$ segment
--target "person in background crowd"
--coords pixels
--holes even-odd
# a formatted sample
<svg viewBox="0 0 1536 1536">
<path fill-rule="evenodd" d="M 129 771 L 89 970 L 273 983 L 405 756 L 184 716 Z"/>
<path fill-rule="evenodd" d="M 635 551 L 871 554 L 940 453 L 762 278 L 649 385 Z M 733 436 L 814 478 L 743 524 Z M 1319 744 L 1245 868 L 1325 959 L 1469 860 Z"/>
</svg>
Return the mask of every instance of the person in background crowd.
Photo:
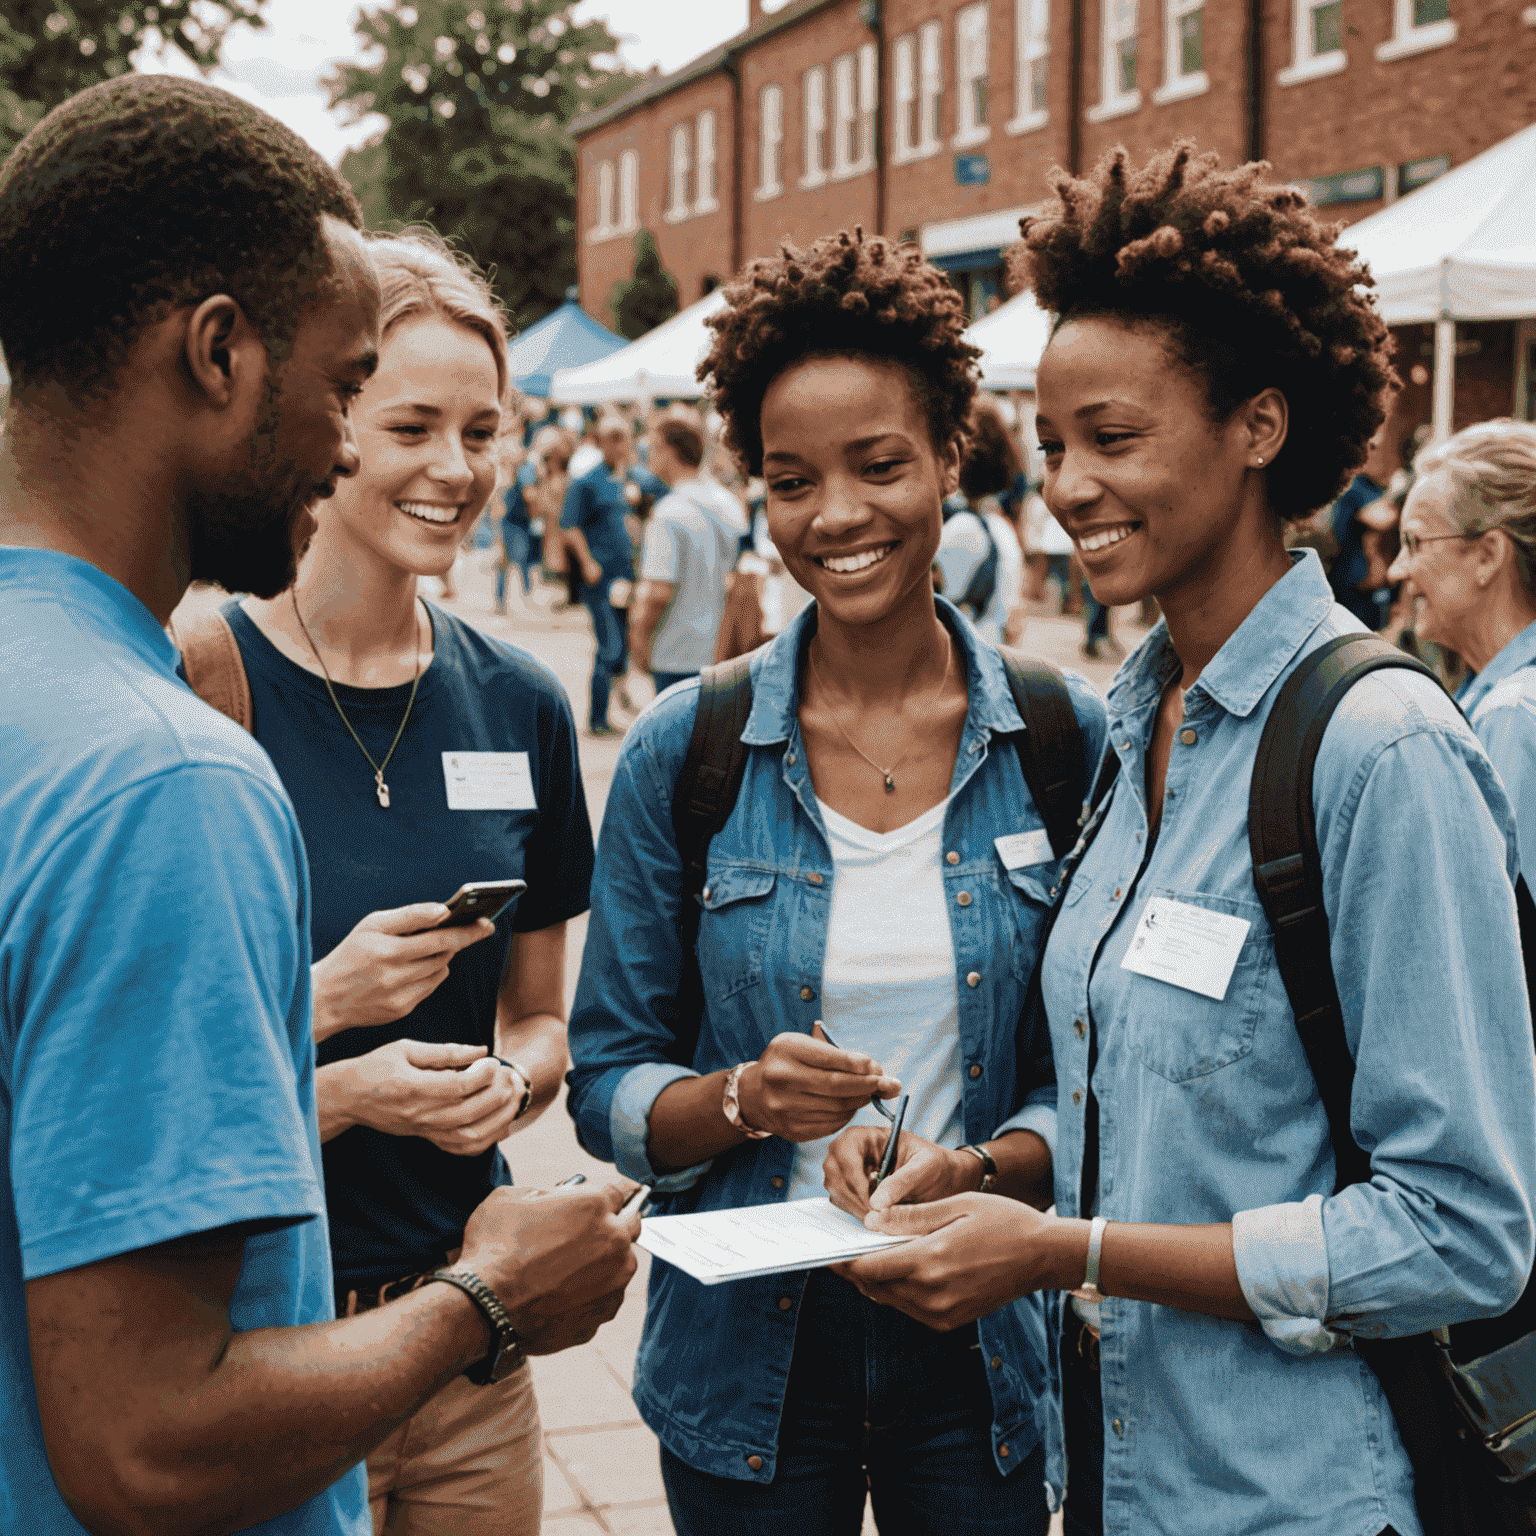
<svg viewBox="0 0 1536 1536">
<path fill-rule="evenodd" d="M 296 807 L 311 872 L 318 1108 L 339 1316 L 391 1305 L 460 1249 L 466 1218 L 491 1189 L 512 1182 L 497 1143 L 528 1126 L 556 1096 L 566 1064 L 564 981 L 565 925 L 587 907 L 592 845 L 569 702 L 543 664 L 417 598 L 418 580 L 444 570 L 497 484 L 497 435 L 511 405 L 503 318 L 487 283 L 433 236 L 415 233 L 368 242 L 382 291 L 380 364 L 355 412 L 362 469 L 324 508 L 295 585 L 279 597 L 226 607 L 250 679 L 256 736 L 271 757 Z M 400 1536 L 537 1532 L 542 1505 L 542 1436 L 529 1371 L 488 1386 L 453 1382 L 368 1456 L 375 1531 Z M 467 879 L 526 879 L 529 890 L 495 922 L 440 928 L 445 900 Z M 519 753 L 527 778 L 492 792 L 490 754 Z"/>
<path fill-rule="evenodd" d="M 595 436 L 603 459 L 585 474 L 571 478 L 560 517 L 568 556 L 580 577 L 580 599 L 591 617 L 596 645 L 589 697 L 588 730 L 598 738 L 618 734 L 608 722 L 609 697 L 613 685 L 627 670 L 627 636 L 624 618 L 613 598 L 619 596 L 627 607 L 627 592 L 634 575 L 632 541 L 627 519 L 640 494 L 629 472 L 634 459 L 630 427 L 618 416 L 607 416 L 597 424 Z"/>
<path fill-rule="evenodd" d="M 985 1175 L 1021 1199 L 1047 1199 L 1055 1092 L 1041 1034 L 1015 1035 L 1057 869 L 1008 734 L 1023 729 L 999 656 L 932 587 L 931 574 L 975 382 L 960 296 L 915 249 L 858 233 L 755 262 L 728 287 L 705 370 L 743 469 L 767 480 L 767 523 L 785 564 L 816 601 L 752 661 L 753 706 L 742 737 L 751 752 L 733 812 L 711 843 L 697 947 L 705 1003 L 696 1050 L 677 1052 L 683 872 L 669 808 L 698 710 L 698 684 L 678 684 L 641 716 L 619 756 L 600 840 L 593 909 L 573 1016 L 569 1107 L 587 1148 L 650 1181 L 674 1209 L 706 1211 L 821 1195 L 829 1137 L 853 1120 L 860 1129 L 843 1171 L 865 1194 L 887 1132 L 869 1097 L 912 1094 L 911 1124 L 946 1149 L 929 1194 L 979 1188 Z M 868 1494 L 880 1529 L 903 1536 L 1043 1536 L 1047 1525 L 1036 1401 L 1045 1388 L 1045 1325 L 1038 1305 L 1005 1306 L 977 1324 L 941 1335 L 868 1303 L 826 1269 L 704 1289 L 674 1267 L 655 1265 L 634 1401 L 660 1437 L 669 1508 L 679 1536 L 857 1536 Z M 1102 704 L 1079 678 L 1068 685 L 1089 761 L 1103 745 Z"/>
<path fill-rule="evenodd" d="M 1332 964 L 1353 1059 L 1352 1127 L 1371 1177 L 1338 1190 L 1331 1133 L 1255 894 L 1247 815 L 1255 754 L 1278 691 L 1306 656 L 1359 623 L 1335 604 L 1314 552 L 1285 550 L 1280 526 L 1329 501 L 1364 457 L 1390 383 L 1390 337 L 1371 300 L 1368 274 L 1296 188 L 1267 182 L 1263 164 L 1226 170 L 1184 142 L 1134 171 L 1118 149 L 1082 181 L 1058 172 L 1056 204 L 1024 221 L 1018 275 L 1058 322 L 1037 370 L 1046 499 L 1073 537 L 1099 600 L 1124 605 L 1154 591 L 1166 615 L 1110 686 L 1109 740 L 1120 774 L 1063 899 L 1039 972 L 1060 1087 L 1053 1215 L 984 1195 L 880 1212 L 877 1230 L 930 1236 L 843 1268 L 863 1291 L 946 1329 L 1024 1293 L 1074 1291 L 1058 1346 L 1066 1428 L 1067 1533 L 1306 1536 L 1420 1536 L 1413 1470 L 1384 1388 L 1350 1340 L 1402 1336 L 1510 1309 L 1531 1270 L 1536 1182 L 1536 1072 L 1514 897 L 1510 804 L 1477 740 L 1436 682 L 1395 669 L 1363 677 L 1333 716 L 1316 762 L 1313 796 Z M 873 1199 L 886 1208 L 902 1191 L 884 1184 Z"/>
<path fill-rule="evenodd" d="M 1420 452 L 1414 464 L 1414 481 L 1401 517 L 1401 549 L 1391 569 L 1392 580 L 1410 583 L 1416 600 L 1415 635 L 1458 653 L 1474 670 L 1457 697 L 1509 793 L 1515 809 L 1518 839 L 1528 880 L 1536 873 L 1536 424 L 1504 418 L 1478 424 Z"/>
<path fill-rule="evenodd" d="M 1330 521 L 1336 551 L 1327 575 L 1336 599 L 1373 632 L 1385 626 L 1391 592 L 1370 585 L 1371 565 L 1364 545 L 1368 526 L 1358 516 L 1363 509 L 1381 499 L 1397 465 L 1395 452 L 1388 446 L 1384 427 L 1372 437 L 1367 457 L 1341 496 L 1334 501 Z"/>
<path fill-rule="evenodd" d="M 544 573 L 569 588 L 567 577 L 570 569 L 559 519 L 570 480 L 568 467 L 575 444 L 574 436 L 560 427 L 546 426 L 535 434 L 528 452 L 538 471 L 538 480 L 523 492 L 530 508 L 530 558 L 539 562 Z M 553 598 L 557 607 L 561 600 Z"/>
<path fill-rule="evenodd" d="M 639 1225 L 615 1220 L 623 1189 L 535 1199 L 496 1189 L 468 1218 L 453 1283 L 429 1282 L 391 1308 L 335 1322 L 316 1119 L 307 872 L 297 819 L 265 752 L 188 690 L 164 624 L 192 579 L 273 597 L 293 579 L 295 550 L 315 527 L 309 508 L 358 474 L 349 409 L 375 366 L 380 295 L 347 183 L 284 125 L 202 81 L 131 74 L 91 88 L 54 109 L 15 149 L 0 175 L 0 337 L 14 379 L 0 464 L 0 1257 L 0 1529 L 32 1536 L 261 1529 L 275 1536 L 365 1536 L 369 1526 L 361 1459 L 458 1376 L 517 1359 L 496 1316 L 506 1313 L 530 1351 L 582 1342 L 619 1306 Z M 136 238 L 104 245 L 102 229 L 132 230 Z"/>
<path fill-rule="evenodd" d="M 570 462 L 572 479 L 584 476 L 602 462 L 604 455 L 598 441 L 598 431 L 604 417 L 587 418 L 580 408 L 570 406 L 561 418 L 561 425 L 574 440 Z"/>
<path fill-rule="evenodd" d="M 499 494 L 502 507 L 499 526 L 503 557 L 496 567 L 495 611 L 500 615 L 506 612 L 507 571 L 515 569 L 518 573 L 524 600 L 528 599 L 531 589 L 530 571 L 536 560 L 533 548 L 532 510 L 527 496 L 540 479 L 539 463 L 532 452 L 525 453 L 509 438 L 505 451 L 507 482 Z"/>
<path fill-rule="evenodd" d="M 748 524 L 737 498 L 701 471 L 706 440 L 702 423 L 690 407 L 673 407 L 653 425 L 648 435 L 649 468 L 670 490 L 655 506 L 645 528 L 640 585 L 630 612 L 630 651 L 640 669 L 650 673 L 658 692 L 698 672 L 713 660 L 726 598 L 726 585 Z"/>
<path fill-rule="evenodd" d="M 1022 630 L 1024 570 L 1022 549 L 1015 525 L 1003 510 L 1001 498 L 1011 492 L 1022 469 L 1022 458 L 996 402 L 986 396 L 977 396 L 968 421 L 969 440 L 960 465 L 959 489 L 965 508 L 946 518 L 936 560 L 937 587 L 972 620 L 983 639 L 996 646 L 1017 639 Z"/>
</svg>

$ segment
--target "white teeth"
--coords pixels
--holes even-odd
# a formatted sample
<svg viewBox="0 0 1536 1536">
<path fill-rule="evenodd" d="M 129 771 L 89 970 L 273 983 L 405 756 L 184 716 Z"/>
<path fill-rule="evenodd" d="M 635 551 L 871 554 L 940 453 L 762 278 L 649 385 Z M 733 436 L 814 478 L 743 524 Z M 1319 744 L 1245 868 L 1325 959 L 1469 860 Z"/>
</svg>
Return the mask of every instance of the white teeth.
<svg viewBox="0 0 1536 1536">
<path fill-rule="evenodd" d="M 1094 552 L 1110 547 L 1128 537 L 1135 531 L 1135 525 L 1129 524 L 1112 527 L 1077 539 L 1078 547 L 1085 552 Z"/>
<path fill-rule="evenodd" d="M 822 557 L 819 562 L 826 569 L 835 573 L 854 573 L 872 566 L 885 558 L 894 546 L 890 545 L 875 549 L 863 551 L 855 555 L 842 557 Z"/>
<path fill-rule="evenodd" d="M 397 507 L 408 515 L 430 523 L 444 525 L 456 522 L 462 508 L 458 506 L 443 506 L 429 503 L 401 501 L 396 503 Z"/>
</svg>

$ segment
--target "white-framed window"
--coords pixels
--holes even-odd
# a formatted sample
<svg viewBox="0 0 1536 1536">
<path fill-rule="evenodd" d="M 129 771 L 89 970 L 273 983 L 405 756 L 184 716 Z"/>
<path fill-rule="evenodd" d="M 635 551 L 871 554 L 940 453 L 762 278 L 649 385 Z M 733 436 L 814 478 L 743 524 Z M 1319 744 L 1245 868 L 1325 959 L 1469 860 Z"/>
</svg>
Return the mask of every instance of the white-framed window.
<svg viewBox="0 0 1536 1536">
<path fill-rule="evenodd" d="M 965 148 L 984 142 L 990 135 L 988 120 L 989 55 L 989 0 L 980 0 L 957 11 L 955 18 L 956 98 L 956 131 L 951 141 L 954 148 Z"/>
<path fill-rule="evenodd" d="M 1015 27 L 1015 81 L 1014 116 L 1005 126 L 1006 133 L 1017 134 L 1040 128 L 1048 122 L 1047 95 L 1050 60 L 1049 36 L 1050 18 L 1049 0 L 1016 0 Z"/>
<path fill-rule="evenodd" d="M 674 222 L 688 217 L 690 212 L 690 175 L 692 167 L 691 124 L 678 122 L 671 130 L 669 161 L 669 199 L 664 218 Z"/>
<path fill-rule="evenodd" d="M 1100 79 L 1100 101 L 1088 108 L 1085 115 L 1092 122 L 1099 122 L 1137 110 L 1141 104 L 1139 84 L 1139 0 L 1101 0 Z"/>
<path fill-rule="evenodd" d="M 588 231 L 588 239 L 594 242 L 608 238 L 617 232 L 614 225 L 614 164 L 606 160 L 598 163 L 596 170 L 596 214 L 595 221 Z"/>
<path fill-rule="evenodd" d="M 1209 85 L 1204 56 L 1204 16 L 1205 0 L 1163 0 L 1164 19 L 1163 38 L 1164 82 L 1152 92 L 1153 101 L 1160 104 L 1187 98 L 1205 92 Z"/>
<path fill-rule="evenodd" d="M 919 32 L 920 76 L 920 133 L 919 150 L 923 153 L 935 153 L 940 147 L 940 127 L 942 112 L 944 83 L 943 79 L 942 24 L 937 20 L 924 24 Z"/>
<path fill-rule="evenodd" d="M 864 43 L 858 51 L 858 163 L 861 169 L 872 167 L 875 159 L 876 137 L 878 117 L 878 69 L 876 44 Z"/>
<path fill-rule="evenodd" d="M 802 108 L 803 170 L 799 185 L 807 188 L 821 185 L 827 178 L 827 74 L 825 66 L 817 65 L 806 71 L 802 78 Z"/>
<path fill-rule="evenodd" d="M 1292 0 L 1292 63 L 1276 73 L 1276 81 L 1282 86 L 1295 84 L 1335 73 L 1345 68 L 1349 62 L 1343 44 L 1342 0 Z"/>
<path fill-rule="evenodd" d="M 716 114 L 712 109 L 705 109 L 698 114 L 695 124 L 696 151 L 695 196 L 693 211 L 698 215 L 718 210 L 720 205 L 717 198 L 717 147 Z"/>
<path fill-rule="evenodd" d="M 759 94 L 759 177 L 755 197 L 760 201 L 780 195 L 782 191 L 783 91 L 781 85 L 771 84 L 762 88 Z"/>
<path fill-rule="evenodd" d="M 852 172 L 858 161 L 858 120 L 856 94 L 856 59 L 852 53 L 837 56 L 832 65 L 832 175 L 845 177 Z"/>
<path fill-rule="evenodd" d="M 921 140 L 917 61 L 917 40 L 913 33 L 895 38 L 892 46 L 893 106 L 892 162 L 899 164 L 916 158 Z"/>
<path fill-rule="evenodd" d="M 618 170 L 618 225 L 620 233 L 631 233 L 639 228 L 639 178 L 638 155 L 635 150 L 626 150 L 620 155 Z"/>
<path fill-rule="evenodd" d="M 1389 61 L 1445 46 L 1456 41 L 1458 34 L 1458 24 L 1450 15 L 1449 0 L 1394 0 L 1393 8 L 1394 28 L 1392 37 L 1375 49 L 1375 56 L 1380 61 Z"/>
</svg>

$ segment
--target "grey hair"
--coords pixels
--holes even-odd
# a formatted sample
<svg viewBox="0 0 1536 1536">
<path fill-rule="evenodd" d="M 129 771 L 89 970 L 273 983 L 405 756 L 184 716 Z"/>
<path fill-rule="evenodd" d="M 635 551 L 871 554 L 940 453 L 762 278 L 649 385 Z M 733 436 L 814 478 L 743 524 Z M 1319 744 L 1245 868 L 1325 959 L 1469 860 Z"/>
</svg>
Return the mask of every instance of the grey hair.
<svg viewBox="0 0 1536 1536">
<path fill-rule="evenodd" d="M 1476 424 L 1420 451 L 1414 462 L 1415 478 L 1444 477 L 1452 491 L 1446 513 L 1457 531 L 1470 538 L 1495 529 L 1510 538 L 1520 579 L 1527 591 L 1536 597 L 1536 424 L 1511 418 L 1499 418 Z"/>
</svg>

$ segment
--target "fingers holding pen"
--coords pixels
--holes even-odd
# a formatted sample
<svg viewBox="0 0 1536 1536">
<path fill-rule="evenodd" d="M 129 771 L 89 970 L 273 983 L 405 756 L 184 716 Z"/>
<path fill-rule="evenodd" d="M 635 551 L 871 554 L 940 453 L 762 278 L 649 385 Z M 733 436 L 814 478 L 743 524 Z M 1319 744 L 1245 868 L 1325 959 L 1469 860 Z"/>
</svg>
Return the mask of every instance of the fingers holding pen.
<svg viewBox="0 0 1536 1536">
<path fill-rule="evenodd" d="M 744 1070 L 738 1083 L 742 1113 L 747 1124 L 799 1142 L 836 1133 L 874 1096 L 888 1097 L 900 1092 L 900 1082 L 886 1074 L 880 1064 L 864 1053 L 840 1050 L 824 1039 L 788 1031 L 771 1040 L 759 1059 Z"/>
</svg>

